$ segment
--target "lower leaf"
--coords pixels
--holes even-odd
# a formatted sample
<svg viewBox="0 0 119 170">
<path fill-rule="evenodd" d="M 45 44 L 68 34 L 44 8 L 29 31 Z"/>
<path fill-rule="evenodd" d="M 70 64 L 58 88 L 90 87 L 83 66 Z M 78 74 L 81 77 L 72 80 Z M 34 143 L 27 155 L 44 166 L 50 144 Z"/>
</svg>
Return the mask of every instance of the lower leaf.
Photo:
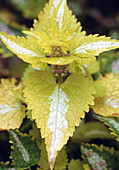
<svg viewBox="0 0 119 170">
<path fill-rule="evenodd" d="M 30 137 L 26 135 L 24 135 L 19 132 L 14 130 L 10 130 L 10 137 L 11 141 L 9 142 L 13 143 L 12 149 L 13 149 L 12 153 L 12 157 L 15 164 L 15 167 L 19 168 L 23 168 L 25 169 L 30 167 L 34 165 L 39 161 L 40 157 L 40 151 L 38 147 L 36 142 L 30 139 Z"/>
<path fill-rule="evenodd" d="M 83 162 L 81 161 L 80 160 L 80 159 L 75 160 L 73 159 L 72 159 L 69 164 L 68 166 L 68 170 L 84 170 L 83 166 Z"/>
<path fill-rule="evenodd" d="M 68 164 L 68 161 L 66 152 L 64 148 L 58 153 L 56 160 L 54 168 L 54 170 L 61 170 L 65 169 Z M 37 169 L 40 170 L 42 169 L 43 170 L 48 170 L 49 169 L 49 165 L 47 155 L 46 149 L 44 141 L 43 141 L 41 145 L 41 153 L 40 162 L 39 160 L 38 165 L 41 167 L 39 168 Z"/>
<path fill-rule="evenodd" d="M 115 135 L 117 137 L 117 141 L 119 141 L 119 118 L 115 118 L 103 117 L 98 115 L 94 115 L 95 118 L 98 119 L 103 122 L 108 126 L 110 127 L 108 128 L 112 131 L 111 134 Z"/>
<path fill-rule="evenodd" d="M 118 160 L 119 162 L 119 158 L 118 156 L 113 148 L 109 148 L 102 145 L 100 147 L 96 145 L 92 144 L 91 145 L 87 144 L 83 144 L 81 147 L 82 157 L 83 157 L 85 161 L 86 160 L 89 165 L 89 166 L 91 169 L 92 170 L 114 170 L 118 169 L 119 165 Z"/>
<path fill-rule="evenodd" d="M 29 74 L 29 78 L 25 81 L 25 91 L 24 89 L 26 100 L 28 103 L 28 108 L 33 110 L 32 111 L 32 118 L 36 120 L 37 127 L 42 129 L 41 130 L 41 134 L 42 138 L 45 138 L 46 147 L 48 152 L 48 157 L 51 169 L 53 169 L 56 156 L 57 156 L 57 151 L 60 151 L 69 138 L 69 136 L 72 136 L 75 129 L 75 126 L 78 126 L 80 122 L 80 118 L 84 118 L 84 111 L 89 111 L 89 105 L 93 105 L 94 104 L 93 99 L 95 98 L 91 95 L 95 93 L 95 91 L 93 86 L 93 82 L 91 81 L 87 78 L 85 78 L 83 74 L 74 74 L 70 75 L 64 83 L 60 85 L 57 84 L 51 72 L 47 71 L 41 72 L 43 71 L 35 71 Z"/>
</svg>

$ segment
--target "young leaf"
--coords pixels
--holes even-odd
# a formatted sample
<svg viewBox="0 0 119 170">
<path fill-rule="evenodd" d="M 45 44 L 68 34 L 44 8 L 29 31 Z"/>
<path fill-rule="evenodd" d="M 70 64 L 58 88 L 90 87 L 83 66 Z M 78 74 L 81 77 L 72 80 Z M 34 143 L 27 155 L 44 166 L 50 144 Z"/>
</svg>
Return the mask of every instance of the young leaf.
<svg viewBox="0 0 119 170">
<path fill-rule="evenodd" d="M 103 124 L 99 122 L 95 121 L 96 122 L 91 122 L 83 123 L 76 129 L 72 138 L 71 137 L 71 141 L 75 142 L 73 143 L 78 143 L 82 141 L 91 141 L 89 140 L 99 138 L 103 139 L 107 139 L 111 138 L 110 132 L 107 127 Z"/>
<path fill-rule="evenodd" d="M 24 106 L 23 106 L 21 101 L 13 92 L 14 90 L 17 94 L 18 93 L 22 94 L 22 86 L 21 84 L 15 85 L 17 83 L 16 79 L 12 78 L 11 81 L 8 79 L 1 79 L 0 90 L 0 128 L 4 129 L 8 129 L 8 131 L 11 127 L 12 129 L 19 128 L 22 122 L 23 122 L 23 118 L 25 117 L 25 110 Z"/>
<path fill-rule="evenodd" d="M 79 160 L 81 159 L 74 160 L 73 158 L 68 165 L 68 170 L 84 170 L 83 166 L 83 162 L 81 161 Z"/>
<path fill-rule="evenodd" d="M 84 111 L 88 112 L 89 110 L 89 105 L 94 105 L 93 98 L 92 94 L 96 93 L 93 87 L 93 82 L 91 81 L 82 74 L 74 74 L 70 75 L 64 83 L 60 85 L 57 84 L 51 72 L 47 71 L 41 72 L 43 71 L 35 71 L 29 74 L 29 79 L 26 80 L 24 84 L 25 84 L 25 91 L 24 89 L 26 100 L 28 103 L 28 108 L 33 110 L 32 111 L 32 115 L 33 119 L 36 119 L 36 123 L 38 128 L 41 128 L 41 136 L 46 139 L 45 140 L 46 146 L 48 153 L 48 157 L 50 164 L 52 168 L 57 154 L 57 151 L 60 151 L 64 144 L 66 144 L 68 139 L 69 139 L 69 136 L 72 136 L 75 129 L 75 126 L 78 126 L 80 122 L 80 118 L 84 118 Z"/>
<path fill-rule="evenodd" d="M 95 60 L 95 55 L 99 55 L 101 52 L 106 51 L 113 49 L 119 48 L 119 41 L 114 40 L 109 37 L 102 36 L 98 37 L 99 34 L 86 36 L 85 31 L 81 31 L 82 28 L 80 23 L 77 23 L 77 19 L 73 16 L 71 11 L 68 9 L 66 0 L 50 0 L 44 9 L 39 15 L 38 20 L 34 20 L 34 28 L 31 28 L 30 31 L 23 31 L 28 35 L 27 39 L 13 36 L 8 36 L 7 34 L 0 32 L 0 36 L 1 40 L 5 43 L 10 50 L 17 55 L 26 62 L 31 63 L 34 68 L 41 66 L 41 62 L 50 64 L 59 65 L 63 65 L 68 64 L 74 61 L 80 66 L 90 63 L 90 61 Z"/>
<path fill-rule="evenodd" d="M 34 140 L 30 139 L 30 137 L 26 135 L 24 135 L 20 133 L 19 132 L 14 130 L 10 130 L 10 137 L 12 144 L 13 142 L 12 150 L 13 148 L 12 154 L 11 154 L 14 161 L 16 167 L 21 168 L 25 168 L 23 169 L 29 168 L 29 167 L 34 165 L 39 161 L 40 157 L 40 151 L 38 147 L 36 142 Z"/>
<path fill-rule="evenodd" d="M 117 137 L 117 141 L 119 141 L 119 119 L 117 118 L 111 118 L 103 117 L 98 115 L 94 115 L 95 118 L 98 119 L 103 122 L 107 125 L 108 125 L 110 130 L 112 131 L 111 134 L 115 135 Z"/>
<path fill-rule="evenodd" d="M 105 170 L 109 169 L 107 170 L 114 170 L 118 169 L 119 165 L 118 160 L 119 162 L 119 158 L 113 148 L 104 147 L 102 144 L 99 148 L 98 146 L 93 144 L 91 145 L 87 144 L 83 144 L 81 147 L 82 157 L 83 157 L 86 162 L 87 160 L 87 162 L 92 170 L 96 169 L 96 170 L 98 169 Z"/>
<path fill-rule="evenodd" d="M 93 61 L 91 61 L 88 65 L 87 63 L 86 67 L 88 70 L 90 74 L 94 74 L 94 73 L 98 72 L 99 68 L 99 61 L 95 60 Z"/>
<path fill-rule="evenodd" d="M 67 154 L 66 153 L 65 149 L 62 149 L 58 154 L 56 160 L 54 168 L 54 170 L 61 170 L 65 169 L 68 164 Z M 47 156 L 46 147 L 44 141 L 43 141 L 41 145 L 41 153 L 40 162 L 39 160 L 38 165 L 41 167 L 37 169 L 41 169 L 39 170 L 43 169 L 41 170 L 46 170 L 50 168 L 49 165 Z"/>
<path fill-rule="evenodd" d="M 118 75 L 113 76 L 113 74 L 109 73 L 111 74 L 108 74 L 104 77 L 101 76 L 99 80 L 99 84 L 100 83 L 104 86 L 106 87 L 106 92 L 104 98 L 103 95 L 101 99 L 101 97 L 97 97 L 95 100 L 95 105 L 92 107 L 95 113 L 99 114 L 103 116 L 117 116 L 118 118 L 119 114 L 119 79 Z"/>
</svg>

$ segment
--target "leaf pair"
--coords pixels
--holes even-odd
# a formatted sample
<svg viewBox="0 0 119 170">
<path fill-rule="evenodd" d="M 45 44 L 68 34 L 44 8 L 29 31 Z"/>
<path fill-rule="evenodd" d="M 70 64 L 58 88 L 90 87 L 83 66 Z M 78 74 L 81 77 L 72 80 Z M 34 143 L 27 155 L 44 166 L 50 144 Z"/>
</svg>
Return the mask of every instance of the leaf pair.
<svg viewBox="0 0 119 170">
<path fill-rule="evenodd" d="M 50 164 L 52 168 L 57 154 L 57 151 L 60 151 L 64 144 L 66 144 L 68 139 L 69 139 L 69 136 L 72 136 L 75 129 L 75 126 L 79 126 L 80 118 L 84 118 L 84 111 L 88 112 L 89 110 L 89 104 L 91 105 L 95 104 L 93 102 L 94 97 L 91 95 L 95 93 L 95 91 L 92 84 L 93 82 L 91 81 L 83 75 L 81 74 L 71 74 L 63 84 L 59 85 L 55 82 L 54 78 L 51 72 L 47 71 L 41 72 L 43 71 L 34 71 L 29 74 L 29 78 L 25 80 L 25 91 L 24 89 L 26 100 L 28 103 L 28 109 L 32 109 L 32 116 L 35 120 L 38 128 L 41 128 L 41 134 L 42 138 L 45 138 L 46 147 L 48 152 L 48 156 Z"/>
</svg>

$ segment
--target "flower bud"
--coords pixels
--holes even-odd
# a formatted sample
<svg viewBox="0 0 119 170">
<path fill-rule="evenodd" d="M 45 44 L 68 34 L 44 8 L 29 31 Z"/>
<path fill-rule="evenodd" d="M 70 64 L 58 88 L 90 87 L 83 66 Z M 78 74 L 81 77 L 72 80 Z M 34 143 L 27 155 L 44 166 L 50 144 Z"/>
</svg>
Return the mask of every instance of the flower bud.
<svg viewBox="0 0 119 170">
<path fill-rule="evenodd" d="M 60 70 L 59 68 L 57 71 L 58 74 L 61 74 L 62 72 L 61 68 Z"/>
</svg>

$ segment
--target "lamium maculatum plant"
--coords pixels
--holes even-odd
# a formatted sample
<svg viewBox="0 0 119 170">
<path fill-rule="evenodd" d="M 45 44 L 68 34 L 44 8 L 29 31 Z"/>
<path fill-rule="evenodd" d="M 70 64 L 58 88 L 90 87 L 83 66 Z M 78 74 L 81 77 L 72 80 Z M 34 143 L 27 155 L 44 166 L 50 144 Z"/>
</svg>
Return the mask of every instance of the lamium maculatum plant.
<svg viewBox="0 0 119 170">
<path fill-rule="evenodd" d="M 13 130 L 20 127 L 26 114 L 29 114 L 30 119 L 36 123 L 38 130 L 40 127 L 41 136 L 45 141 L 49 164 L 51 170 L 55 167 L 55 160 L 58 153 L 73 135 L 76 126 L 79 126 L 81 121 L 85 118 L 85 114 L 91 109 L 96 113 L 95 118 L 100 120 L 105 123 L 110 127 L 113 134 L 117 136 L 117 140 L 119 140 L 119 129 L 117 128 L 119 125 L 118 119 L 119 115 L 119 75 L 110 73 L 105 75 L 101 75 L 95 82 L 91 74 L 98 72 L 99 66 L 99 61 L 97 56 L 101 53 L 109 50 L 119 48 L 119 41 L 106 36 L 98 36 L 98 34 L 92 35 L 93 34 L 87 36 L 85 31 L 82 31 L 81 25 L 69 9 L 66 0 L 50 0 L 38 17 L 38 20 L 34 20 L 33 28 L 28 31 L 23 31 L 24 37 L 15 36 L 8 35 L 4 32 L 0 32 L 0 37 L 2 41 L 7 47 L 11 51 L 24 61 L 32 65 L 29 67 L 19 85 L 14 78 L 10 80 L 8 79 L 2 79 L 0 86 L 0 128 L 10 131 L 10 139 L 16 149 L 12 151 L 12 157 L 17 168 L 27 168 L 36 164 L 40 158 L 38 150 L 37 142 L 34 155 L 30 150 L 36 144 L 27 135 L 23 136 L 20 132 Z M 89 168 L 95 167 L 97 166 L 91 164 L 90 160 L 87 157 L 98 152 L 98 148 L 95 152 L 95 146 L 91 146 L 83 144 L 81 148 L 82 148 L 83 157 L 89 161 Z M 20 154 L 21 157 L 19 163 L 17 161 L 15 157 L 15 153 Z M 108 168 L 108 163 L 102 160 L 100 166 L 104 164 Z M 30 141 L 32 146 L 27 146 Z M 104 152 L 109 152 L 105 148 Z M 92 149 L 90 152 L 90 146 Z"/>
</svg>

